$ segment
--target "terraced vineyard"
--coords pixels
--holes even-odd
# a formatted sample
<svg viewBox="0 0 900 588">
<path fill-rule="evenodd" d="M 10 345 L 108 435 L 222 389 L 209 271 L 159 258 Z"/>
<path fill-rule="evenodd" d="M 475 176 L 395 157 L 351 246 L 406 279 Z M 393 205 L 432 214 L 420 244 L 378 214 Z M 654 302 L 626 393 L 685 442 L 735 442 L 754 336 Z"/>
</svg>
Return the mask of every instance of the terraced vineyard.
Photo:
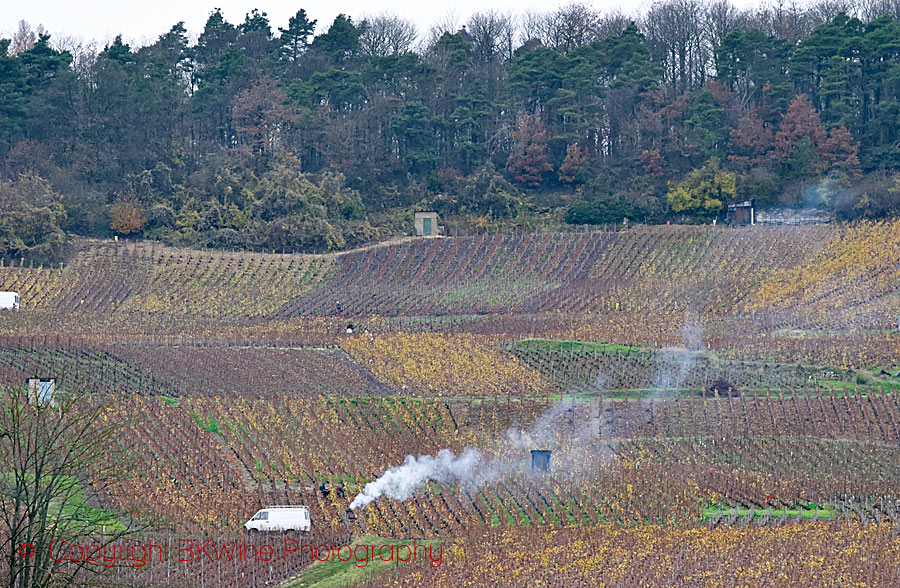
<svg viewBox="0 0 900 588">
<path fill-rule="evenodd" d="M 64 265 L 43 268 L 20 262 L 0 268 L 0 288 L 20 291 L 22 311 L 0 313 L 0 384 L 19 387 L 30 377 L 55 377 L 60 391 L 83 396 L 118 433 L 103 459 L 78 476 L 88 503 L 118 521 L 153 537 L 182 535 L 232 541 L 255 510 L 273 504 L 309 505 L 316 539 L 333 544 L 375 537 L 440 540 L 446 559 L 439 569 L 403 565 L 389 575 L 362 579 L 368 587 L 496 582 L 521 562 L 522 544 L 555 567 L 537 582 L 534 570 L 519 584 L 612 585 L 715 585 L 711 569 L 738 574 L 732 585 L 896 585 L 900 523 L 900 339 L 892 325 L 898 311 L 889 257 L 900 248 L 896 223 L 796 228 L 640 227 L 618 232 L 495 235 L 406 241 L 328 256 L 184 251 L 148 243 L 81 242 Z M 136 586 L 213 586 L 275 585 L 316 564 L 308 557 L 266 566 L 196 562 L 111 570 L 111 582 Z M 548 472 L 531 470 L 531 449 L 553 450 Z M 410 475 L 411 486 L 376 484 L 387 477 Z M 113 465 L 120 476 L 94 484 Z M 845 555 L 827 560 L 828 547 Z"/>
<path fill-rule="evenodd" d="M 189 252 L 153 244 L 85 242 L 69 263 L 60 268 L 6 267 L 0 269 L 0 287 L 21 292 L 27 309 L 49 312 L 152 314 L 224 320 L 259 317 L 326 316 L 333 314 L 339 301 L 345 316 L 420 316 L 542 312 L 554 310 L 587 311 L 696 308 L 713 312 L 731 311 L 767 271 L 794 267 L 824 244 L 834 231 L 830 228 L 706 229 L 659 227 L 627 231 L 561 234 L 488 235 L 403 242 L 332 256 Z"/>
</svg>

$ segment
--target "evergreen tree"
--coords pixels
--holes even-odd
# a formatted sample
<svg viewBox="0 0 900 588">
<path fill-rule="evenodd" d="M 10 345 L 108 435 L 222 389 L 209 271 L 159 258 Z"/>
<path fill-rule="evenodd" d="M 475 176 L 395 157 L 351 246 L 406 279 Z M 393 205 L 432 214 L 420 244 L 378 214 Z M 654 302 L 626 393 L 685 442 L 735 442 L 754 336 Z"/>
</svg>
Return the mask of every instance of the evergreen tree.
<svg viewBox="0 0 900 588">
<path fill-rule="evenodd" d="M 315 31 L 316 20 L 309 20 L 304 9 L 300 9 L 294 16 L 290 17 L 287 28 L 279 28 L 280 36 L 278 40 L 278 51 L 279 57 L 286 66 L 292 76 L 297 74 L 300 57 L 304 54 L 309 44 L 309 40 Z"/>
<path fill-rule="evenodd" d="M 27 83 L 24 70 L 20 61 L 16 58 L 9 55 L 8 50 L 11 41 L 7 39 L 0 39 L 0 155 L 5 155 L 12 145 L 21 134 L 27 113 L 27 104 L 25 95 Z"/>
<path fill-rule="evenodd" d="M 361 30 L 353 23 L 351 18 L 343 14 L 339 14 L 334 20 L 326 33 L 315 37 L 312 47 L 326 57 L 332 65 L 342 66 L 349 60 L 358 55 L 360 48 L 359 41 Z"/>
</svg>

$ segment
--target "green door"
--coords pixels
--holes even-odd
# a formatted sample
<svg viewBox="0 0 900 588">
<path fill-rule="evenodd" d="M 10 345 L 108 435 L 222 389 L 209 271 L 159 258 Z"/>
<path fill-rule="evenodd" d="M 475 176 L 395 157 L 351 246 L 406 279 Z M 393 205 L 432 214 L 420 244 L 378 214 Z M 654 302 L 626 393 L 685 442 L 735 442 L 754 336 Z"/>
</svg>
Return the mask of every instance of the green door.
<svg viewBox="0 0 900 588">
<path fill-rule="evenodd" d="M 423 218 L 423 236 L 430 236 L 432 233 L 432 218 Z"/>
</svg>

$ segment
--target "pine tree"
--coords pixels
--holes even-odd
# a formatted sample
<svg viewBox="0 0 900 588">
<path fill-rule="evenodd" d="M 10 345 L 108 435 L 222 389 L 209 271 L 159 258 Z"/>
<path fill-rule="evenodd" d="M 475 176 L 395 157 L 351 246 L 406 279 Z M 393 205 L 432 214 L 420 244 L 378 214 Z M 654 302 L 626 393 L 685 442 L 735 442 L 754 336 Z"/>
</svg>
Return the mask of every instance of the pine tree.
<svg viewBox="0 0 900 588">
<path fill-rule="evenodd" d="M 281 59 L 289 65 L 289 67 L 295 68 L 300 57 L 305 51 L 309 43 L 309 38 L 313 35 L 317 20 L 309 20 L 304 9 L 300 9 L 295 16 L 290 17 L 287 28 L 279 28 L 280 36 L 278 40 L 279 46 L 279 55 Z"/>
<path fill-rule="evenodd" d="M 11 147 L 15 137 L 19 134 L 26 115 L 26 101 L 25 97 L 26 81 L 23 69 L 19 60 L 8 55 L 9 39 L 0 39 L 0 154 L 4 154 Z"/>
</svg>

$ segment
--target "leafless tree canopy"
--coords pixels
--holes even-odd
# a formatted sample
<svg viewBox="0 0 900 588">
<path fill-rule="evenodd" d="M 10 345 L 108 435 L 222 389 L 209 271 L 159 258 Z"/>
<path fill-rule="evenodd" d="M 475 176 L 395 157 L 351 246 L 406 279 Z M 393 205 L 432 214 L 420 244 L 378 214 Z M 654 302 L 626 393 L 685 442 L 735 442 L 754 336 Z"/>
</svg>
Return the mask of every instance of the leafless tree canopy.
<svg viewBox="0 0 900 588">
<path fill-rule="evenodd" d="M 384 56 L 400 54 L 411 50 L 418 36 L 418 31 L 415 24 L 394 14 L 383 13 L 378 15 L 364 17 L 361 23 L 362 33 L 360 37 L 360 45 L 363 53 L 375 56 Z"/>
<path fill-rule="evenodd" d="M 67 52 L 72 56 L 72 69 L 81 75 L 87 75 L 94 64 L 97 58 L 99 51 L 97 42 L 92 40 L 87 41 L 82 38 L 71 35 L 53 35 L 49 41 L 55 50 Z"/>
<path fill-rule="evenodd" d="M 474 61 L 478 63 L 492 63 L 505 61 L 511 59 L 514 48 L 515 28 L 513 16 L 493 10 L 482 12 L 477 12 L 470 17 L 466 25 L 466 31 L 471 41 Z"/>
<path fill-rule="evenodd" d="M 840 13 L 845 13 L 849 15 L 854 15 L 858 12 L 857 8 L 858 4 L 855 0 L 819 0 L 807 9 L 814 27 L 831 20 Z"/>
<path fill-rule="evenodd" d="M 703 22 L 707 41 L 711 47 L 718 46 L 727 34 L 734 30 L 743 26 L 748 20 L 746 14 L 740 11 L 727 0 L 716 0 L 708 5 L 705 11 Z"/>
<path fill-rule="evenodd" d="M 591 42 L 599 36 L 602 22 L 601 15 L 585 4 L 576 2 L 562 7 L 555 11 L 543 13 L 528 12 L 523 19 L 523 36 L 525 40 L 532 39 L 538 39 L 544 45 L 566 53 Z M 616 13 L 613 13 L 612 23 L 617 21 Z M 613 24 L 612 29 L 617 27 Z"/>
<path fill-rule="evenodd" d="M 429 29 L 427 37 L 426 46 L 430 48 L 446 33 L 452 34 L 457 32 L 461 25 L 461 21 L 458 15 L 451 9 L 433 22 Z"/>
<path fill-rule="evenodd" d="M 749 25 L 759 29 L 768 34 L 787 41 L 792 44 L 808 34 L 813 28 L 812 19 L 804 7 L 793 1 L 775 3 L 752 11 L 749 17 Z"/>
<path fill-rule="evenodd" d="M 860 16 L 865 20 L 871 20 L 884 15 L 889 15 L 896 19 L 900 18 L 900 0 L 861 0 L 859 7 Z"/>
<path fill-rule="evenodd" d="M 12 36 L 9 52 L 15 54 L 31 49 L 36 43 L 39 36 L 46 33 L 44 28 L 41 24 L 34 28 L 25 20 L 21 20 L 16 31 Z"/>
<path fill-rule="evenodd" d="M 49 404 L 35 405 L 23 390 L 0 387 L 0 558 L 0 575 L 10 588 L 23 588 L 76 585 L 83 580 L 83 562 L 66 565 L 49 557 L 50 542 L 58 538 L 70 542 L 93 534 L 97 516 L 85 498 L 89 487 L 95 491 L 116 479 L 118 468 L 115 464 L 115 431 L 102 420 L 103 406 L 87 395 L 69 394 L 59 398 L 55 406 Z M 100 543 L 111 542 L 122 538 L 126 532 L 113 530 L 103 539 L 93 540 Z M 23 557 L 23 546 L 33 546 L 33 557 Z"/>
<path fill-rule="evenodd" d="M 712 52 L 710 47 L 698 30 L 705 18 L 705 6 L 697 0 L 671 0 L 654 4 L 644 20 L 644 29 L 649 50 L 656 60 L 664 66 L 664 79 L 677 95 L 689 91 L 703 85 L 707 76 Z"/>
</svg>

